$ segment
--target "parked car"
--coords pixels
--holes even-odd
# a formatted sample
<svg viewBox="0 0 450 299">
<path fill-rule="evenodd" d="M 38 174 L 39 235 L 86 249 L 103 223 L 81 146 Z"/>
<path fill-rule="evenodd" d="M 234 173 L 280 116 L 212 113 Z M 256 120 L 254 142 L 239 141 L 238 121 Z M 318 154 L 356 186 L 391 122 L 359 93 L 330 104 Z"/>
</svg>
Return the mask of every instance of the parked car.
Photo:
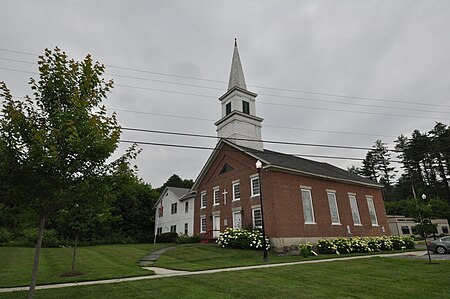
<svg viewBox="0 0 450 299">
<path fill-rule="evenodd" d="M 427 246 L 428 250 L 433 251 L 436 253 L 441 254 L 448 252 L 450 253 L 450 236 L 445 236 L 432 241 L 427 242 Z"/>
</svg>

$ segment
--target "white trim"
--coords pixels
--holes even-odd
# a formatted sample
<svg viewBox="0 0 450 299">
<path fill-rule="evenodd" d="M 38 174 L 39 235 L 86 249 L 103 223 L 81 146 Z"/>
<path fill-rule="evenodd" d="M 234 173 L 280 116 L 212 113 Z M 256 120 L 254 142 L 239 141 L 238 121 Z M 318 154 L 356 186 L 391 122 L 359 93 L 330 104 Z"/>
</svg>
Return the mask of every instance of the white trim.
<svg viewBox="0 0 450 299">
<path fill-rule="evenodd" d="M 311 190 L 312 190 L 312 187 L 308 186 L 300 185 L 300 189 Z"/>
</svg>

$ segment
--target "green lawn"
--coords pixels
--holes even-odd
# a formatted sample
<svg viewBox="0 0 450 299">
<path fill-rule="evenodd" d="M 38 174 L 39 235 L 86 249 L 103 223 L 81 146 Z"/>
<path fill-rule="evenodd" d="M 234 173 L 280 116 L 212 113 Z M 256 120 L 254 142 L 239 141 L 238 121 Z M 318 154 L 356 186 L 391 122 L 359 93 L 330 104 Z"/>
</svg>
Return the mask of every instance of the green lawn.
<svg viewBox="0 0 450 299">
<path fill-rule="evenodd" d="M 110 245 L 79 247 L 77 253 L 77 257 L 76 270 L 85 273 L 85 275 L 76 277 L 60 277 L 59 275 L 71 269 L 72 252 L 72 248 L 43 248 L 41 253 L 37 284 L 42 284 L 92 280 L 121 277 L 148 275 L 153 273 L 140 267 L 136 264 L 140 259 L 154 250 L 169 245 L 161 244 L 156 244 L 156 248 L 153 244 L 122 244 L 120 245 Z M 20 286 L 29 285 L 30 281 L 34 252 L 34 248 L 14 247 L 0 247 L 0 287 Z"/>
<path fill-rule="evenodd" d="M 178 246 L 176 249 L 167 252 L 156 262 L 155 266 L 174 270 L 195 271 L 211 269 L 245 266 L 258 265 L 263 264 L 262 259 L 262 251 L 233 249 L 229 248 L 222 248 L 213 245 L 197 244 Z M 300 256 L 279 256 L 273 252 L 269 252 L 269 263 L 279 263 L 300 261 L 316 259 L 338 258 L 342 257 L 355 256 L 364 254 L 338 255 L 320 255 L 316 257 L 312 257 L 304 258 Z M 372 254 L 389 253 L 394 253 L 399 251 L 390 251 L 386 252 L 378 252 Z"/>
<path fill-rule="evenodd" d="M 430 265 L 421 260 L 373 257 L 366 259 L 300 265 L 253 270 L 207 274 L 112 284 L 37 291 L 36 298 L 161 298 L 167 299 L 172 298 L 444 298 L 450 294 L 450 261 L 443 261 Z M 27 295 L 23 292 L 17 292 L 6 294 L 0 294 L 0 298 L 23 298 Z"/>
</svg>

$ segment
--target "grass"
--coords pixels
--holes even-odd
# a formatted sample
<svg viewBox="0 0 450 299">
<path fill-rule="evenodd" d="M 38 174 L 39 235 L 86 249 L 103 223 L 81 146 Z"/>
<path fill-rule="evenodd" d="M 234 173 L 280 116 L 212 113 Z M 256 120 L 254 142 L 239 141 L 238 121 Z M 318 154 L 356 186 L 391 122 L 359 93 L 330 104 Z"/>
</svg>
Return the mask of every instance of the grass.
<svg viewBox="0 0 450 299">
<path fill-rule="evenodd" d="M 178 246 L 176 249 L 167 252 L 156 262 L 155 266 L 174 270 L 195 271 L 222 268 L 257 265 L 262 264 L 262 251 L 233 249 L 229 248 L 222 248 L 213 245 L 195 244 Z M 320 255 L 316 257 L 312 257 L 304 258 L 300 256 L 279 256 L 270 250 L 269 255 L 269 263 L 280 263 L 291 262 L 315 259 L 321 259 L 336 258 L 360 255 L 367 255 L 367 254 L 333 255 Z M 398 251 L 390 251 L 386 252 L 378 252 L 372 254 L 400 252 Z"/>
<path fill-rule="evenodd" d="M 441 261 L 437 264 L 428 265 L 422 260 L 387 258 L 375 257 L 367 259 L 310 264 L 241 271 L 157 279 L 105 285 L 97 285 L 48 290 L 40 290 L 36 292 L 36 298 L 163 298 L 167 299 L 174 298 L 443 298 L 443 294 L 450 294 L 450 261 Z M 0 298 L 22 298 L 26 295 L 23 291 L 6 294 L 0 294 Z"/>
<path fill-rule="evenodd" d="M 72 248 L 43 248 L 41 252 L 40 263 L 38 273 L 38 284 L 42 284 L 94 280 L 101 279 L 147 275 L 153 273 L 136 265 L 140 259 L 152 251 L 168 245 L 162 244 L 124 244 L 120 245 L 108 245 L 81 247 L 78 248 L 77 255 L 76 270 L 85 273 L 85 275 L 74 277 L 60 277 L 61 274 L 71 270 Z M 30 281 L 34 254 L 34 248 L 16 247 L 0 247 L 0 259 L 1 263 L 0 272 L 0 287 L 23 286 L 29 285 Z"/>
</svg>

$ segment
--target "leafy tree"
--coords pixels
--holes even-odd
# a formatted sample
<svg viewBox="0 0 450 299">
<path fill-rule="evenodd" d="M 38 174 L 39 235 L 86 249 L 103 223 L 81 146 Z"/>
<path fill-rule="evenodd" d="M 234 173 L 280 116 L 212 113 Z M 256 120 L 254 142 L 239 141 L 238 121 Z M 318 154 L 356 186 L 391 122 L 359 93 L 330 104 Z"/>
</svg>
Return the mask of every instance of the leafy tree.
<svg viewBox="0 0 450 299">
<path fill-rule="evenodd" d="M 154 217 L 155 211 L 154 206 L 160 194 L 148 184 L 139 179 L 131 168 L 126 164 L 122 164 L 112 175 L 109 179 L 109 183 L 115 196 L 112 213 L 115 218 L 111 228 L 116 232 L 120 232 L 122 236 L 132 241 L 145 242 L 151 241 L 151 236 L 154 229 Z"/>
<path fill-rule="evenodd" d="M 105 163 L 117 147 L 120 131 L 115 115 L 107 116 L 106 108 L 101 103 L 106 97 L 107 92 L 112 88 L 113 82 L 103 80 L 104 66 L 92 60 L 90 55 L 80 62 L 69 59 L 65 52 L 56 47 L 53 51 L 46 49 L 44 55 L 39 57 L 39 79 L 30 79 L 33 96 L 27 96 L 23 99 L 14 99 L 4 82 L 0 83 L 1 96 L 4 100 L 2 109 L 3 117 L 0 121 L 0 143 L 5 157 L 1 159 L 0 178 L 3 195 L 20 205 L 27 205 L 39 215 L 39 235 L 36 247 L 29 297 L 33 298 L 36 282 L 40 252 L 46 219 L 53 217 L 62 207 L 67 207 L 68 201 L 67 190 L 80 178 L 99 175 L 107 170 Z"/>
<path fill-rule="evenodd" d="M 164 188 L 168 186 L 173 187 L 187 188 L 191 188 L 193 186 L 194 182 L 192 179 L 181 179 L 178 175 L 174 174 L 161 186 L 161 187 L 157 189 L 160 194 L 164 189 Z"/>
</svg>

